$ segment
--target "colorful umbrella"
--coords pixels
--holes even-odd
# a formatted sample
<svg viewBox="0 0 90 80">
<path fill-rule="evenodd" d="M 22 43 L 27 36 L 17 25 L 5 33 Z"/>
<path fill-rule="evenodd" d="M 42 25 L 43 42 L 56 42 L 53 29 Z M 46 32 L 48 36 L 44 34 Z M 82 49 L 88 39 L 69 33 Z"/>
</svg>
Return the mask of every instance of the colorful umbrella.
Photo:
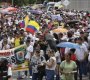
<svg viewBox="0 0 90 80">
<path fill-rule="evenodd" d="M 9 7 L 4 10 L 13 11 L 17 11 L 17 8 L 11 7 Z"/>
<path fill-rule="evenodd" d="M 58 19 L 56 20 L 60 21 L 64 19 L 59 15 L 61 14 L 56 14 L 58 15 L 51 15 L 52 20 Z"/>
<path fill-rule="evenodd" d="M 1 8 L 0 13 L 7 14 L 12 14 L 12 12 L 7 11 L 9 10 L 2 9 Z"/>
<path fill-rule="evenodd" d="M 80 21 L 76 20 L 71 20 L 73 21 L 69 21 L 65 24 L 71 24 L 80 23 Z"/>
<path fill-rule="evenodd" d="M 64 33 L 68 32 L 68 30 L 64 28 L 59 28 L 52 30 L 52 32 L 57 33 Z"/>
</svg>

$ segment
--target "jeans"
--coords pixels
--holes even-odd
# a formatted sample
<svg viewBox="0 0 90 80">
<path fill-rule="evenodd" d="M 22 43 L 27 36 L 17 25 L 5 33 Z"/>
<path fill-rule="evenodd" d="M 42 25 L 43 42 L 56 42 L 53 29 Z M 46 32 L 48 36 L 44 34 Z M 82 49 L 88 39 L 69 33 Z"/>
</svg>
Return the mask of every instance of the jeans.
<svg viewBox="0 0 90 80">
<path fill-rule="evenodd" d="M 60 69 L 59 71 L 60 66 L 60 62 L 57 63 L 56 72 L 56 79 L 54 80 L 60 80 L 60 76 L 59 73 Z"/>
<path fill-rule="evenodd" d="M 32 76 L 32 80 L 38 80 L 38 73 L 33 73 Z"/>
<path fill-rule="evenodd" d="M 53 70 L 46 70 L 46 80 L 54 80 L 55 71 Z"/>
<path fill-rule="evenodd" d="M 42 80 L 44 75 L 41 71 L 41 74 L 40 72 L 38 73 L 33 73 L 32 76 L 32 80 Z"/>
<path fill-rule="evenodd" d="M 79 76 L 80 80 L 82 80 L 82 75 L 84 75 L 82 74 L 87 75 L 87 61 L 83 60 L 85 61 L 77 61 L 77 64 L 79 72 Z"/>
</svg>

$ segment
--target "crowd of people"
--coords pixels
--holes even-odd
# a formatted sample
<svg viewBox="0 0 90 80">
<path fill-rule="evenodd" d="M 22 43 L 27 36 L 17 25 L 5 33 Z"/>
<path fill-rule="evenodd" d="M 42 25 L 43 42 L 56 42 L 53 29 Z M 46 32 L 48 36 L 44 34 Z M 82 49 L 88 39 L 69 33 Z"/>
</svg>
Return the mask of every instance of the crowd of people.
<svg viewBox="0 0 90 80">
<path fill-rule="evenodd" d="M 29 6 L 25 8 L 19 7 L 17 11 L 12 13 L 13 14 L 5 14 L 0 13 L 0 50 L 6 50 L 14 48 L 19 46 L 23 44 L 26 44 L 27 46 L 26 50 L 27 54 L 26 53 L 25 59 L 29 61 L 29 66 L 31 70 L 32 68 L 32 72 L 30 72 L 30 75 L 32 75 L 32 80 L 42 80 L 45 75 L 45 80 L 78 80 L 78 76 L 79 76 L 79 80 L 82 80 L 84 74 L 86 76 L 88 75 L 90 80 L 90 36 L 89 32 L 90 24 L 90 16 L 89 12 L 85 11 L 81 11 L 65 9 L 61 8 L 61 9 L 54 8 L 47 12 L 47 10 L 42 8 L 36 9 L 41 11 L 44 13 L 38 14 L 33 14 L 29 12 L 30 6 Z M 25 28 L 21 28 L 19 23 L 24 20 L 25 16 L 29 15 L 30 20 L 34 20 L 38 22 L 40 26 L 40 31 L 39 31 L 34 34 L 32 34 L 24 29 Z M 63 42 L 69 42 L 77 44 L 80 46 L 80 49 L 66 48 L 59 48 L 55 46 L 58 44 Z M 58 27 L 65 28 L 69 31 L 66 33 L 53 33 L 52 30 L 58 28 L 60 28 Z M 62 18 L 62 20 L 52 19 L 51 15 L 56 15 L 59 14 Z M 27 74 L 25 71 L 25 75 L 27 76 Z M 55 76 L 56 74 L 56 78 Z"/>
</svg>

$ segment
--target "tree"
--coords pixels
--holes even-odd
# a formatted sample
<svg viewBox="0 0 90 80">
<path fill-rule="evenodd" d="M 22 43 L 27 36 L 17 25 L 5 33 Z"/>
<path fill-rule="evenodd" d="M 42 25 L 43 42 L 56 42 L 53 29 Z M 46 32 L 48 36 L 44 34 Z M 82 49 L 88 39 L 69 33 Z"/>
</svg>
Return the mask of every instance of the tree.
<svg viewBox="0 0 90 80">
<path fill-rule="evenodd" d="M 34 4 L 36 1 L 37 0 L 29 0 L 29 4 Z"/>
<path fill-rule="evenodd" d="M 20 6 L 29 4 L 29 0 L 14 0 L 14 5 L 16 5 Z"/>
<path fill-rule="evenodd" d="M 30 5 L 31 4 L 38 3 L 43 3 L 45 1 L 43 0 L 29 0 Z"/>
<path fill-rule="evenodd" d="M 43 3 L 45 1 L 43 0 L 13 0 L 14 2 L 13 1 L 14 5 L 16 5 L 20 6 L 24 5 L 37 3 Z M 47 0 L 50 1 L 55 1 L 53 0 Z"/>
</svg>

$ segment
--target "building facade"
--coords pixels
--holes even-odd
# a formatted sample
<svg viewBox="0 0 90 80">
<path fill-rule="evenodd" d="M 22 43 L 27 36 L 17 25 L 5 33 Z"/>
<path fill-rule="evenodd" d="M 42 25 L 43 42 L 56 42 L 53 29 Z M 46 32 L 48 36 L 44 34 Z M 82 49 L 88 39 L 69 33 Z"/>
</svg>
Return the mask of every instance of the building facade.
<svg viewBox="0 0 90 80">
<path fill-rule="evenodd" d="M 66 7 L 70 9 L 82 10 L 86 11 L 90 11 L 90 0 L 67 0 L 70 1 L 70 4 Z M 63 1 L 64 1 L 65 0 L 63 0 Z"/>
</svg>

